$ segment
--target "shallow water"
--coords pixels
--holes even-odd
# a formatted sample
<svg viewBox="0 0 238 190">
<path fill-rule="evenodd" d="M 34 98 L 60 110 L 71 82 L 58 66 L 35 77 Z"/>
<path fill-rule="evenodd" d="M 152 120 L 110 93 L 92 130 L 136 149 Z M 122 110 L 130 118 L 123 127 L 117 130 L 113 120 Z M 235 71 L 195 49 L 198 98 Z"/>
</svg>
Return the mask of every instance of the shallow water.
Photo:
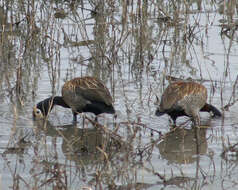
<svg viewBox="0 0 238 190">
<path fill-rule="evenodd" d="M 237 93 L 238 81 L 236 11 L 236 1 L 222 2 L 193 1 L 187 4 L 177 1 L 163 1 L 142 3 L 131 1 L 114 2 L 101 0 L 94 3 L 90 1 L 70 2 L 57 1 L 50 3 L 35 2 L 31 4 L 11 1 L 1 2 L 0 15 L 1 24 L 0 65 L 0 123 L 1 127 L 0 144 L 0 189 L 146 189 L 150 190 L 165 189 L 237 189 L 238 170 L 237 169 L 238 114 Z M 38 102 L 52 95 L 60 95 L 63 83 L 71 78 L 87 75 L 97 77 L 103 80 L 113 96 L 117 118 L 107 114 L 101 115 L 97 125 L 93 122 L 94 116 L 88 113 L 85 120 L 79 115 L 77 126 L 72 125 L 72 115 L 70 110 L 56 107 L 52 111 L 47 122 L 32 120 L 32 108 Z M 186 116 L 178 119 L 179 129 L 172 129 L 168 116 L 155 117 L 157 103 L 156 96 L 160 97 L 171 77 L 198 81 L 207 87 L 209 93 L 208 101 L 224 112 L 222 118 L 212 118 L 209 113 L 201 113 L 201 126 L 198 130 L 191 127 L 191 122 Z M 95 10 L 99 13 L 93 15 L 86 9 Z"/>
</svg>

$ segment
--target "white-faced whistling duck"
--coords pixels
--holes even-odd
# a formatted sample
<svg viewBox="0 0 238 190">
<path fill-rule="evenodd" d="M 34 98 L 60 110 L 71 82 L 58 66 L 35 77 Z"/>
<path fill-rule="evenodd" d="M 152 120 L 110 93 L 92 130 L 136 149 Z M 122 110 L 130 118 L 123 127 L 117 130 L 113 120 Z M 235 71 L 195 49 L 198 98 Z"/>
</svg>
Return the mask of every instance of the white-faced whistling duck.
<svg viewBox="0 0 238 190">
<path fill-rule="evenodd" d="M 114 108 L 112 104 L 112 98 L 109 91 L 105 85 L 98 79 L 91 77 L 84 77 L 80 78 L 75 78 L 65 83 L 62 88 L 62 96 L 58 96 L 50 97 L 38 103 L 33 109 L 33 118 L 43 118 L 47 116 L 54 106 L 54 105 L 58 105 L 67 108 L 71 108 L 73 113 L 73 121 L 76 122 L 78 113 L 86 112 L 90 112 L 95 114 L 96 116 L 102 113 L 107 113 L 114 114 L 115 112 Z"/>
<path fill-rule="evenodd" d="M 200 111 L 205 112 L 212 112 L 214 116 L 218 116 L 219 117 L 221 116 L 221 112 L 215 107 L 214 106 L 207 103 L 207 90 L 203 85 L 193 82 L 187 82 L 179 81 L 177 82 L 171 83 L 165 90 L 162 96 L 160 104 L 156 111 L 156 115 L 159 116 L 165 114 L 165 113 L 169 115 L 172 119 L 175 125 L 176 125 L 176 121 L 177 117 L 183 116 L 187 116 L 192 117 L 193 123 L 194 121 L 195 126 L 199 126 L 200 124 L 200 118 L 199 113 Z"/>
</svg>

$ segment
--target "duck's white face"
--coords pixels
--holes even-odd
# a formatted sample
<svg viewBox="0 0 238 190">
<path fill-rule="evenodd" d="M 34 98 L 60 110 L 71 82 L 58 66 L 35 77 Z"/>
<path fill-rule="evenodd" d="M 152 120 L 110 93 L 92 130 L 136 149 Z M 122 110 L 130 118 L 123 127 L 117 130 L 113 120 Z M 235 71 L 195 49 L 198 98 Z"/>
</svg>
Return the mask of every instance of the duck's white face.
<svg viewBox="0 0 238 190">
<path fill-rule="evenodd" d="M 42 111 L 35 106 L 34 105 L 33 112 L 33 118 L 37 119 L 44 118 Z"/>
</svg>

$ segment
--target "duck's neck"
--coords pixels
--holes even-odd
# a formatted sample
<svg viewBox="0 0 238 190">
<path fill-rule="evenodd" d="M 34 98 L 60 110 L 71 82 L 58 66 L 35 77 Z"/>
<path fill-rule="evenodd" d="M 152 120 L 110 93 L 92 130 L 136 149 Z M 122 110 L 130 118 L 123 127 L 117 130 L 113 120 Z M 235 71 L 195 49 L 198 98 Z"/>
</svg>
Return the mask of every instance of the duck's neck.
<svg viewBox="0 0 238 190">
<path fill-rule="evenodd" d="M 158 107 L 155 113 L 156 116 L 160 116 L 164 114 L 165 114 L 165 112 L 161 112 L 159 108 Z"/>
<path fill-rule="evenodd" d="M 37 104 L 37 108 L 39 108 L 42 112 L 45 116 L 46 115 L 53 109 L 54 105 L 58 105 L 66 108 L 70 108 L 65 102 L 61 96 L 56 96 L 54 97 L 50 97 Z"/>
<path fill-rule="evenodd" d="M 61 106 L 65 108 L 70 108 L 65 102 L 61 96 L 56 96 L 54 97 L 53 98 L 53 105 L 57 105 Z"/>
</svg>

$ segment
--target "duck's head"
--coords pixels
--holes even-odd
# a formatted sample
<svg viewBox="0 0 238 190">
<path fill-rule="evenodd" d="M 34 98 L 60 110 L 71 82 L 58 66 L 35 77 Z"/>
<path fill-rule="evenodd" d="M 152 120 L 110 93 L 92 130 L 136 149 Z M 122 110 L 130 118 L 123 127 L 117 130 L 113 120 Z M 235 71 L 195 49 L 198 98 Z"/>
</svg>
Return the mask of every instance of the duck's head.
<svg viewBox="0 0 238 190">
<path fill-rule="evenodd" d="M 37 108 L 37 106 L 34 106 L 33 109 L 32 116 L 33 114 L 33 119 L 37 119 L 44 118 L 44 117 L 43 113 L 41 109 Z"/>
<path fill-rule="evenodd" d="M 52 97 L 48 98 L 40 102 L 35 106 L 33 108 L 33 119 L 40 119 L 45 118 L 53 107 Z"/>
</svg>

